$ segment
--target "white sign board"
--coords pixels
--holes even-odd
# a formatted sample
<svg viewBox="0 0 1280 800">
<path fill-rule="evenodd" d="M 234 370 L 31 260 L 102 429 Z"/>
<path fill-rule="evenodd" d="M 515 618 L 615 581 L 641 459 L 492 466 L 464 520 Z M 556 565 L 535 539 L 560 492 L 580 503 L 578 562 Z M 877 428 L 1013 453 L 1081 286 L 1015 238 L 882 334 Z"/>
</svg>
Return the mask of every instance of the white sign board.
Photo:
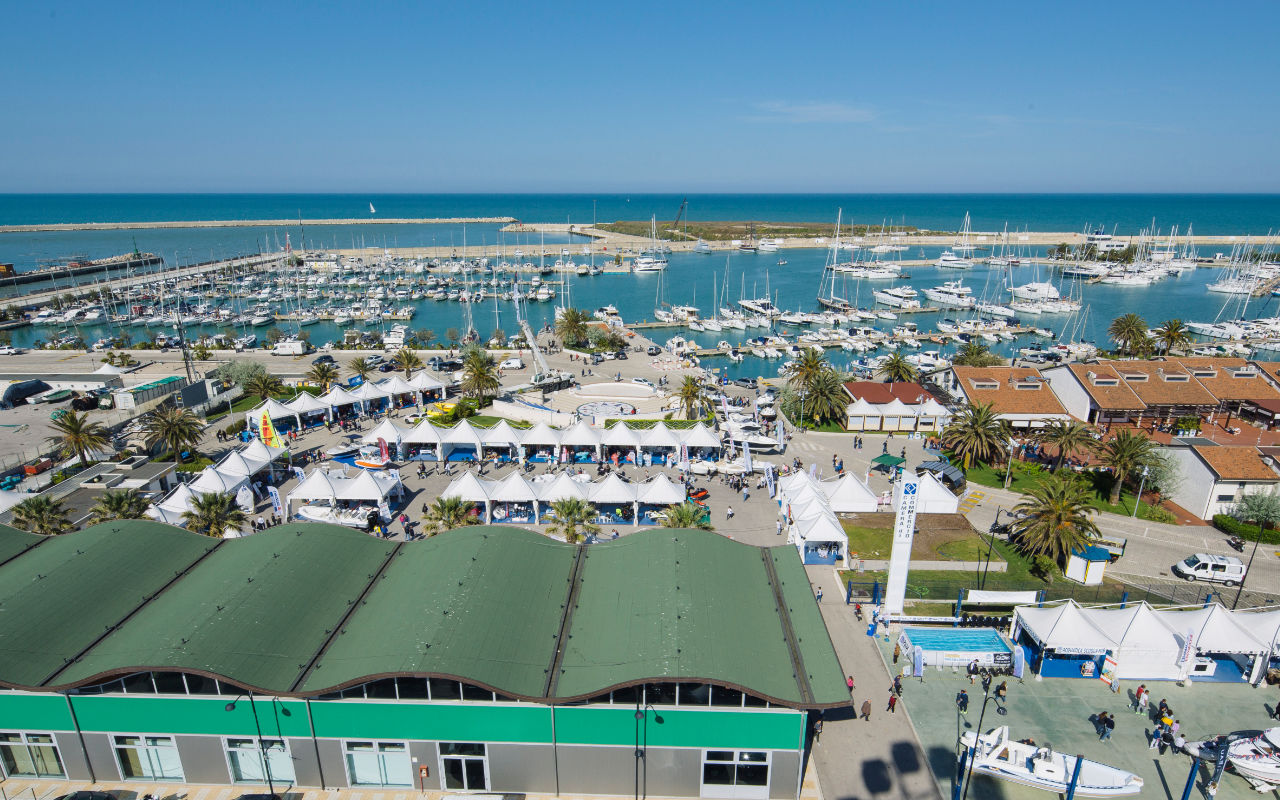
<svg viewBox="0 0 1280 800">
<path fill-rule="evenodd" d="M 905 592 L 915 523 L 919 485 L 917 476 L 904 474 L 899 478 L 901 482 L 901 494 L 896 514 L 885 600 L 885 614 L 901 614 L 904 610 Z"/>
</svg>

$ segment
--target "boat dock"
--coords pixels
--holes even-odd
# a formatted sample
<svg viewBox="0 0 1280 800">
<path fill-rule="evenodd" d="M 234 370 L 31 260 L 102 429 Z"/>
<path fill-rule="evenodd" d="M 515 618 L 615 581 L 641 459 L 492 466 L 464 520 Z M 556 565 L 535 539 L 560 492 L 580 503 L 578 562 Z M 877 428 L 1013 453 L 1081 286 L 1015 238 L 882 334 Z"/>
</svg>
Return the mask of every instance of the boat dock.
<svg viewBox="0 0 1280 800">
<path fill-rule="evenodd" d="M 901 344 L 911 341 L 941 345 L 955 343 L 954 335 L 940 332 L 920 332 L 915 334 L 896 335 L 889 333 L 875 341 L 876 344 L 890 343 Z M 717 347 L 700 348 L 689 352 L 694 356 L 703 357 L 728 356 L 732 350 L 737 350 L 743 355 L 750 355 L 751 344 L 740 344 L 729 348 Z M 818 342 L 798 341 L 793 343 L 802 347 L 817 346 L 827 349 L 838 349 L 842 347 L 842 341 L 828 341 Z M 1033 333 L 1036 328 L 1029 326 L 1018 326 L 999 329 L 1001 333 L 1009 334 L 1016 337 Z M 975 332 L 967 334 L 975 339 L 980 338 L 980 333 Z"/>
</svg>

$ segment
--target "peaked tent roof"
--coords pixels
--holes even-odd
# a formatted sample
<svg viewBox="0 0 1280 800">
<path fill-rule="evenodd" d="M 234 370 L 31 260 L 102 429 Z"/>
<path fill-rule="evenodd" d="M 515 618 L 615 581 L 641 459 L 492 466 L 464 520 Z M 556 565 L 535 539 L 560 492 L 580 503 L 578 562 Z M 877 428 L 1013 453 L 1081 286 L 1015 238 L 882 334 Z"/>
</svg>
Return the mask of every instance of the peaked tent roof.
<svg viewBox="0 0 1280 800">
<path fill-rule="evenodd" d="M 479 449 L 482 445 L 482 441 L 476 428 L 468 420 L 462 420 L 451 428 L 441 430 L 441 441 L 450 444 L 460 444 L 471 445 Z"/>
<path fill-rule="evenodd" d="M 877 496 L 865 485 L 854 477 L 852 473 L 848 473 L 834 481 L 822 483 L 820 487 L 827 499 L 833 512 L 842 513 L 875 512 L 879 506 Z"/>
<path fill-rule="evenodd" d="M 388 473 L 379 478 L 373 471 L 365 470 L 359 470 L 353 478 L 342 481 L 338 484 L 338 498 L 342 500 L 363 500 L 380 501 L 384 499 L 395 490 L 397 483 Z"/>
<path fill-rule="evenodd" d="M 658 473 L 654 478 L 647 482 L 638 486 L 637 499 L 642 503 L 654 505 L 675 505 L 685 501 L 686 495 L 684 488 L 679 484 L 672 481 L 663 473 Z"/>
<path fill-rule="evenodd" d="M 1269 645 L 1273 652 L 1280 651 L 1280 609 L 1271 609 L 1263 611 L 1234 611 L 1233 615 L 1234 621 L 1261 642 Z"/>
<path fill-rule="evenodd" d="M 573 425 L 561 432 L 560 444 L 567 446 L 597 446 L 601 440 L 600 432 L 592 427 L 584 420 L 579 420 Z"/>
<path fill-rule="evenodd" d="M 287 405 L 278 401 L 273 398 L 269 398 L 257 406 L 246 412 L 246 417 L 256 420 L 260 420 L 264 412 L 269 414 L 271 419 L 292 418 L 296 416 L 296 412 Z"/>
<path fill-rule="evenodd" d="M 717 448 L 721 446 L 721 441 L 715 433 L 703 423 L 699 423 L 681 432 L 681 441 L 689 447 L 702 447 Z"/>
<path fill-rule="evenodd" d="M 226 475 L 232 475 L 250 477 L 265 466 L 262 462 L 246 458 L 240 451 L 233 451 L 214 466 L 217 471 Z"/>
<path fill-rule="evenodd" d="M 635 447 L 641 442 L 640 432 L 634 430 L 621 421 L 603 430 L 601 437 L 602 443 L 607 446 L 620 447 Z"/>
<path fill-rule="evenodd" d="M 553 502 L 562 499 L 574 498 L 583 500 L 588 499 L 589 487 L 572 479 L 565 471 L 556 474 L 554 479 L 542 485 L 536 485 L 539 501 Z"/>
<path fill-rule="evenodd" d="M 502 419 L 492 427 L 476 429 L 482 443 L 491 446 L 518 446 L 521 440 L 521 432 L 512 426 L 506 419 Z"/>
<path fill-rule="evenodd" d="M 663 422 L 659 420 L 652 428 L 639 431 L 641 438 L 641 446 L 650 447 L 678 447 L 681 442 L 681 437 Z"/>
<path fill-rule="evenodd" d="M 422 444 L 438 444 L 442 442 L 444 430 L 438 427 L 429 421 L 424 419 L 415 426 L 404 433 L 401 440 L 403 443 Z"/>
<path fill-rule="evenodd" d="M 392 375 L 392 376 L 376 382 L 375 385 L 380 389 L 393 395 L 416 393 L 419 389 L 398 375 Z"/>
<path fill-rule="evenodd" d="M 523 433 L 521 440 L 524 446 L 558 446 L 561 442 L 561 432 L 542 421 Z"/>
<path fill-rule="evenodd" d="M 1089 619 L 1118 644 L 1122 650 L 1164 651 L 1178 651 L 1182 634 L 1172 630 L 1155 610 L 1144 601 L 1124 608 L 1097 608 L 1088 610 Z"/>
<path fill-rule="evenodd" d="M 319 398 L 329 406 L 339 406 L 346 405 L 358 402 L 358 399 L 341 387 L 336 385 L 332 385 L 329 390 Z"/>
<path fill-rule="evenodd" d="M 828 513 L 810 519 L 798 521 L 795 526 L 799 531 L 801 538 L 806 541 L 821 542 L 841 542 L 847 545 L 848 535 L 836 519 Z"/>
<path fill-rule="evenodd" d="M 439 496 L 443 498 L 456 497 L 468 502 L 479 503 L 486 502 L 491 499 L 491 494 L 493 482 L 479 479 L 473 472 L 465 471 L 453 480 L 447 488 Z"/>
<path fill-rule="evenodd" d="M 344 479 L 335 479 L 331 477 L 322 469 L 315 469 L 304 478 L 288 495 L 288 500 L 336 500 L 338 496 L 338 485 Z"/>
<path fill-rule="evenodd" d="M 189 510 L 195 494 L 188 484 L 180 484 L 167 495 L 154 505 L 169 510 L 179 512 Z"/>
<path fill-rule="evenodd" d="M 284 405 L 298 414 L 318 412 L 326 412 L 330 409 L 330 405 L 319 397 L 315 396 L 308 392 L 301 392 L 292 400 Z"/>
<path fill-rule="evenodd" d="M 630 503 L 635 502 L 637 495 L 636 487 L 621 480 L 617 473 L 611 472 L 601 481 L 590 486 L 589 493 L 589 500 L 594 503 Z"/>
<path fill-rule="evenodd" d="M 405 435 L 412 429 L 397 424 L 388 417 L 384 417 L 381 422 L 361 437 L 361 442 L 365 444 L 375 444 L 380 437 L 390 443 L 396 443 L 403 442 Z"/>
<path fill-rule="evenodd" d="M 491 489 L 491 499 L 501 502 L 532 502 L 538 499 L 536 488 L 518 471 L 514 471 L 495 483 Z"/>
<path fill-rule="evenodd" d="M 368 382 L 364 382 L 355 389 L 348 392 L 349 396 L 360 401 L 369 401 L 389 398 L 391 393 L 382 389 L 375 384 Z"/>
<path fill-rule="evenodd" d="M 1019 618 L 1023 628 L 1046 649 L 1068 652 L 1101 653 L 1118 647 L 1118 642 L 1097 626 L 1091 620 L 1074 601 L 1068 601 L 1059 605 L 1042 607 L 1020 606 L 1015 609 L 1015 615 Z"/>
<path fill-rule="evenodd" d="M 235 493 L 239 488 L 248 482 L 245 476 L 220 473 L 215 467 L 207 467 L 189 484 L 192 491 L 201 494 L 226 492 Z"/>
<path fill-rule="evenodd" d="M 1156 614 L 1173 630 L 1182 635 L 1191 631 L 1193 645 L 1198 651 L 1210 653 L 1242 653 L 1249 654 L 1270 653 L 1271 643 L 1259 639 L 1256 634 L 1245 628 L 1238 622 L 1238 618 L 1219 604 L 1215 603 L 1205 608 L 1180 610 L 1157 609 Z"/>
<path fill-rule="evenodd" d="M 445 388 L 445 384 L 432 376 L 425 370 L 420 370 L 407 381 L 410 386 L 419 391 L 434 390 Z"/>
<path fill-rule="evenodd" d="M 272 447 L 267 445 L 259 439 L 256 439 L 241 448 L 239 452 L 246 458 L 252 461 L 261 461 L 264 463 L 269 463 L 280 456 L 288 454 L 288 449 L 279 447 Z"/>
</svg>

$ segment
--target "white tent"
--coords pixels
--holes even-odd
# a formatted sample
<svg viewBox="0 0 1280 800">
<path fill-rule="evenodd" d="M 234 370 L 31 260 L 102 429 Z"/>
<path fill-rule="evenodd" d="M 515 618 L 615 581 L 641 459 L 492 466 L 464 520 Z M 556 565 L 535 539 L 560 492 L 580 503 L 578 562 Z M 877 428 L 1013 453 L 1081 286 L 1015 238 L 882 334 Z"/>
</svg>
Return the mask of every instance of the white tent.
<svg viewBox="0 0 1280 800">
<path fill-rule="evenodd" d="M 895 397 L 888 402 L 875 408 L 883 419 L 883 430 L 912 430 L 915 425 L 915 411 L 901 400 Z"/>
<path fill-rule="evenodd" d="M 390 418 L 384 417 L 376 426 L 362 436 L 361 442 L 365 444 L 374 444 L 381 438 L 393 445 L 401 443 L 411 429 L 394 423 Z"/>
<path fill-rule="evenodd" d="M 637 491 L 634 486 L 621 480 L 616 473 L 610 473 L 602 481 L 590 485 L 589 494 L 590 501 L 597 504 L 635 503 L 637 496 Z"/>
<path fill-rule="evenodd" d="M 358 387 L 348 392 L 349 396 L 359 401 L 365 402 L 390 398 L 391 393 L 382 389 L 373 383 L 365 382 Z"/>
<path fill-rule="evenodd" d="M 493 484 L 490 490 L 490 499 L 499 502 L 526 502 L 535 503 L 538 499 L 538 493 L 536 487 L 526 479 L 516 470 Z"/>
<path fill-rule="evenodd" d="M 917 513 L 931 513 L 950 514 L 957 513 L 960 499 L 943 485 L 939 479 L 932 473 L 927 471 L 918 475 L 917 503 L 916 508 Z M 903 482 L 899 480 L 894 483 L 893 508 L 899 507 Z"/>
<path fill-rule="evenodd" d="M 561 444 L 561 431 L 553 428 L 544 422 L 537 424 L 532 428 L 524 432 L 521 438 L 521 443 L 526 449 L 530 447 L 542 447 L 555 448 Z"/>
<path fill-rule="evenodd" d="M 709 448 L 718 449 L 721 445 L 719 437 L 703 423 L 699 422 L 698 424 L 681 432 L 681 441 L 690 448 Z"/>
<path fill-rule="evenodd" d="M 657 448 L 655 447 L 676 448 L 680 445 L 681 439 L 676 432 L 669 428 L 662 421 L 658 421 L 652 428 L 640 431 L 640 447 Z"/>
<path fill-rule="evenodd" d="M 574 480 L 566 473 L 560 472 L 551 481 L 537 487 L 539 502 L 549 503 L 562 499 L 576 498 L 585 500 L 588 496 L 588 487 Z"/>
<path fill-rule="evenodd" d="M 179 484 L 167 495 L 154 505 L 171 512 L 176 512 L 179 516 L 183 512 L 190 509 L 195 494 L 187 484 Z"/>
<path fill-rule="evenodd" d="M 358 402 L 358 398 L 353 396 L 341 387 L 335 385 L 319 398 L 322 401 L 328 406 L 334 408 Z"/>
<path fill-rule="evenodd" d="M 421 370 L 412 376 L 407 382 L 410 386 L 419 391 L 432 391 L 444 389 L 446 385 L 439 380 L 433 377 L 425 370 Z"/>
<path fill-rule="evenodd" d="M 923 403 L 916 406 L 914 410 L 917 420 L 917 428 L 928 428 L 941 429 L 952 414 L 932 396 L 928 396 Z"/>
<path fill-rule="evenodd" d="M 245 413 L 246 424 L 250 430 L 259 430 L 264 413 L 268 415 L 273 421 L 277 419 L 292 419 L 298 422 L 298 413 L 287 405 L 269 397 L 268 399 Z"/>
<path fill-rule="evenodd" d="M 1072 655 L 1102 655 L 1118 645 L 1109 635 L 1096 626 L 1073 600 L 1061 604 L 1043 607 L 1029 606 L 1017 606 L 1014 612 L 1014 629 L 1022 628 L 1043 650 Z"/>
<path fill-rule="evenodd" d="M 488 428 L 476 428 L 480 440 L 485 446 L 518 448 L 521 440 L 521 433 L 510 424 L 507 420 L 503 419 L 493 426 Z"/>
<path fill-rule="evenodd" d="M 1271 609 L 1263 611 L 1233 611 L 1233 617 L 1236 622 L 1261 642 L 1270 646 L 1272 655 L 1280 653 L 1280 609 Z"/>
<path fill-rule="evenodd" d="M 601 436 L 599 431 L 588 424 L 584 420 L 580 420 L 561 432 L 560 441 L 561 446 L 598 448 L 601 441 Z"/>
<path fill-rule="evenodd" d="M 1112 652 L 1117 662 L 1116 677 L 1143 680 L 1169 679 L 1174 680 L 1183 678 L 1183 669 L 1179 663 L 1185 632 L 1178 633 L 1171 629 L 1149 605 L 1144 602 L 1123 608 L 1105 608 L 1089 609 L 1086 613 L 1091 621 L 1118 645 Z"/>
<path fill-rule="evenodd" d="M 847 429 L 853 431 L 878 430 L 880 426 L 880 415 L 878 407 L 871 404 L 864 398 L 860 397 L 846 407 Z"/>
<path fill-rule="evenodd" d="M 417 388 L 398 375 L 394 375 L 390 377 L 376 382 L 376 386 L 383 391 L 391 395 L 414 394 L 418 392 Z"/>
<path fill-rule="evenodd" d="M 126 370 L 114 365 L 105 363 L 94 370 L 94 374 L 120 375 L 125 374 Z"/>
<path fill-rule="evenodd" d="M 377 473 L 367 470 L 359 470 L 354 478 L 340 481 L 337 485 L 337 495 L 339 500 L 365 501 L 380 503 L 392 494 L 398 493 L 400 486 L 399 482 L 388 473 Z"/>
<path fill-rule="evenodd" d="M 1191 632 L 1193 645 L 1198 652 L 1220 654 L 1255 654 L 1270 653 L 1271 643 L 1258 638 L 1256 634 L 1244 627 L 1239 621 L 1239 615 L 1234 615 L 1219 604 L 1215 603 L 1204 608 L 1177 610 L 1158 609 L 1155 614 L 1162 619 L 1170 629 L 1180 633 Z"/>
<path fill-rule="evenodd" d="M 330 410 L 330 405 L 319 397 L 313 395 L 308 392 L 301 392 L 292 400 L 284 405 L 298 415 L 320 412 L 328 413 Z"/>
<path fill-rule="evenodd" d="M 332 477 L 322 469 L 315 469 L 304 478 L 289 494 L 287 498 L 287 505 L 291 513 L 291 505 L 296 501 L 337 501 L 339 486 L 345 479 Z"/>
<path fill-rule="evenodd" d="M 229 454 L 217 464 L 215 468 L 218 472 L 228 475 L 234 475 L 246 477 L 250 477 L 267 465 L 259 461 L 246 458 L 242 453 L 236 451 Z"/>
<path fill-rule="evenodd" d="M 820 487 L 827 499 L 832 511 L 836 513 L 848 513 L 875 512 L 879 506 L 877 496 L 864 484 L 855 478 L 852 473 L 847 473 L 836 481 L 823 482 Z"/>
<path fill-rule="evenodd" d="M 147 516 L 160 522 L 180 527 L 185 526 L 184 511 L 164 507 L 160 506 L 152 505 L 146 511 Z"/>
<path fill-rule="evenodd" d="M 215 467 L 207 467 L 189 484 L 192 491 L 201 494 L 224 492 L 234 494 L 243 486 L 247 484 L 247 477 L 240 475 L 226 474 L 219 472 Z"/>
<path fill-rule="evenodd" d="M 239 450 L 240 454 L 252 462 L 270 463 L 280 456 L 289 454 L 287 448 L 268 446 L 259 439 L 255 439 Z"/>
<path fill-rule="evenodd" d="M 602 432 L 601 441 L 605 446 L 616 447 L 635 448 L 641 441 L 640 432 L 634 430 L 623 422 L 619 421 Z"/>
<path fill-rule="evenodd" d="M 474 448 L 477 457 L 481 454 L 482 442 L 477 430 L 468 420 L 462 420 L 451 428 L 441 430 L 441 442 L 445 445 L 450 445 L 449 450 L 460 445 Z"/>
<path fill-rule="evenodd" d="M 441 443 L 444 430 L 427 420 L 423 420 L 413 427 L 405 431 L 401 436 L 404 443 L 437 445 Z"/>
<path fill-rule="evenodd" d="M 687 495 L 682 485 L 671 481 L 664 473 L 660 473 L 651 480 L 637 487 L 637 501 L 644 504 L 665 506 L 679 504 L 685 501 Z"/>
<path fill-rule="evenodd" d="M 817 563 L 814 559 L 837 559 L 842 561 L 847 558 L 848 536 L 836 518 L 828 512 L 805 519 L 798 519 L 791 528 L 791 535 L 800 552 L 803 563 Z"/>
<path fill-rule="evenodd" d="M 447 488 L 439 496 L 443 498 L 456 497 L 465 501 L 485 504 L 486 510 L 486 520 L 488 516 L 488 505 L 493 482 L 479 479 L 473 472 L 465 471 L 453 480 Z"/>
</svg>

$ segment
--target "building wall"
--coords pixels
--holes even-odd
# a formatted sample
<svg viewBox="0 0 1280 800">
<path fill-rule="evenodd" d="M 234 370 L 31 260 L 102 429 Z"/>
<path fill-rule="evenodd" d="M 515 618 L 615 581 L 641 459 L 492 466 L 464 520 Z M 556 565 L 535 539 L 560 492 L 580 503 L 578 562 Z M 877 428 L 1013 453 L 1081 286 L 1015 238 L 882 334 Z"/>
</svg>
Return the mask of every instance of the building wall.
<svg viewBox="0 0 1280 800">
<path fill-rule="evenodd" d="M 1075 418 L 1087 421 L 1092 407 L 1092 401 L 1086 390 L 1067 367 L 1057 367 L 1043 370 L 1042 375 L 1048 379 L 1052 390 L 1068 413 Z"/>
<path fill-rule="evenodd" d="M 344 740 L 407 741 L 416 790 L 422 765 L 429 769 L 426 790 L 443 791 L 440 742 L 485 743 L 491 791 L 510 793 L 624 795 L 635 793 L 638 770 L 642 791 L 654 796 L 698 796 L 705 749 L 769 751 L 771 798 L 795 797 L 807 718 L 804 712 L 791 709 L 663 706 L 647 706 L 644 722 L 637 724 L 635 705 L 596 704 L 552 707 L 534 703 L 274 699 L 238 697 L 229 712 L 227 696 L 77 695 L 45 694 L 0 691 L 0 730 L 54 733 L 69 779 L 80 780 L 101 780 L 121 779 L 112 734 L 166 735 L 174 738 L 187 784 L 227 784 L 231 782 L 224 737 L 262 737 L 288 741 L 298 786 L 348 787 Z M 85 740 L 82 750 L 76 724 Z"/>
<path fill-rule="evenodd" d="M 1163 449 L 1179 466 L 1179 483 L 1169 497 L 1176 503 L 1201 519 L 1209 519 L 1213 515 L 1209 513 L 1210 502 L 1215 495 L 1217 488 L 1214 475 L 1195 453 L 1189 447 L 1172 447 Z"/>
</svg>

